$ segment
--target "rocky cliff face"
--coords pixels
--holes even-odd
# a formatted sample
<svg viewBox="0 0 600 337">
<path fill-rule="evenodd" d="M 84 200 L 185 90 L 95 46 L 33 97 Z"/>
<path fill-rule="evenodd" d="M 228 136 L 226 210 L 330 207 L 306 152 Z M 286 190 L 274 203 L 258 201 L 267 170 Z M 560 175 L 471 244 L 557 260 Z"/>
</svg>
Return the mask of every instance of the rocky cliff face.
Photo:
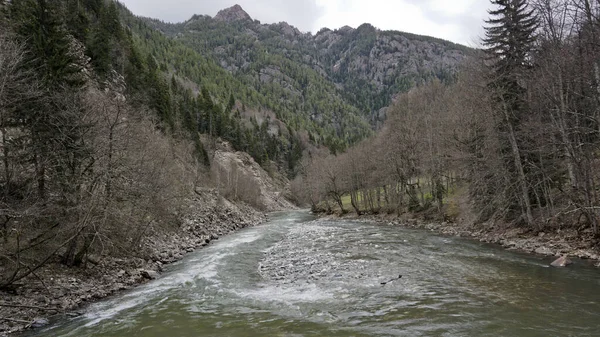
<svg viewBox="0 0 600 337">
<path fill-rule="evenodd" d="M 329 75 L 333 77 L 337 74 L 344 73 L 350 74 L 354 77 L 365 81 L 374 86 L 380 92 L 390 85 L 391 79 L 428 72 L 435 74 L 442 71 L 450 72 L 464 59 L 465 55 L 463 48 L 454 48 L 435 41 L 413 37 L 397 32 L 382 32 L 367 24 L 366 24 L 356 29 L 345 27 L 337 31 L 325 30 L 316 35 L 314 39 L 320 55 L 330 62 L 324 62 Z"/>
<path fill-rule="evenodd" d="M 264 24 L 252 19 L 240 6 L 236 6 L 220 11 L 214 18 L 206 16 L 195 16 L 183 23 L 171 26 L 151 20 L 150 24 L 199 52 L 210 57 L 240 80 L 264 94 L 273 96 L 288 108 L 323 126 L 332 124 L 339 134 L 345 132 L 350 124 L 343 114 L 356 115 L 377 127 L 385 117 L 385 110 L 395 95 L 409 90 L 416 85 L 436 78 L 442 81 L 452 81 L 456 68 L 472 50 L 466 47 L 435 38 L 394 31 L 382 31 L 366 23 L 355 29 L 347 26 L 336 30 L 323 29 L 316 34 L 304 33 L 284 22 L 273 24 Z M 336 102 L 327 106 L 325 102 Z M 330 115 L 323 111 L 331 111 Z"/>
<path fill-rule="evenodd" d="M 294 209 L 297 207 L 288 200 L 291 194 L 289 190 L 289 181 L 274 170 L 270 175 L 247 154 L 243 152 L 234 152 L 229 149 L 221 149 L 215 151 L 213 156 L 212 169 L 218 183 L 218 188 L 222 194 L 232 200 L 244 202 L 252 206 L 256 209 L 269 212 Z"/>
<path fill-rule="evenodd" d="M 324 29 L 311 38 L 318 52 L 318 58 L 313 62 L 323 69 L 327 76 L 333 80 L 338 88 L 346 93 L 345 97 L 351 101 L 363 111 L 371 112 L 371 123 L 383 119 L 378 113 L 387 106 L 396 94 L 407 91 L 416 85 L 435 78 L 444 81 L 451 81 L 458 66 L 471 51 L 465 47 L 441 40 L 394 31 L 381 31 L 367 23 L 355 29 L 347 26 L 335 31 Z"/>
</svg>

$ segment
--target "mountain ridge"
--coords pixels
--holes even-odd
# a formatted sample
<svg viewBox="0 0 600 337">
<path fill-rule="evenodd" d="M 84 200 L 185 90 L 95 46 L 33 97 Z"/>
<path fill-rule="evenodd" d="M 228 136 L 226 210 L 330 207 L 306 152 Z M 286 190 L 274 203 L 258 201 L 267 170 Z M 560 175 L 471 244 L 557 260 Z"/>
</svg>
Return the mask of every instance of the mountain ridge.
<svg viewBox="0 0 600 337">
<path fill-rule="evenodd" d="M 215 16 L 212 16 L 204 14 L 194 14 L 188 19 L 178 22 L 170 22 L 172 25 L 183 24 L 200 17 L 206 17 L 221 21 L 227 21 L 225 17 L 234 17 L 234 21 L 240 16 L 251 21 L 259 22 L 260 24 L 269 26 L 274 25 L 283 25 L 291 27 L 302 35 L 311 35 L 315 36 L 324 31 L 353 31 L 364 25 L 368 25 L 373 27 L 377 30 L 384 32 L 395 32 L 416 37 L 438 40 L 439 42 L 443 42 L 461 47 L 467 49 L 473 49 L 465 45 L 438 37 L 391 29 L 381 29 L 372 24 L 373 23 L 364 22 L 355 28 L 349 25 L 345 25 L 338 28 L 322 27 L 315 33 L 308 31 L 304 32 L 292 24 L 285 21 L 282 21 L 270 23 L 263 23 L 259 20 L 255 19 L 239 4 L 237 4 L 219 10 Z M 163 21 L 157 18 L 149 18 L 149 19 Z"/>
<path fill-rule="evenodd" d="M 262 24 L 258 21 L 250 21 L 227 23 L 228 28 L 206 17 L 195 20 L 191 18 L 180 25 L 179 35 L 188 45 L 205 54 L 212 54 L 213 58 L 227 70 L 235 74 L 250 63 L 248 58 L 235 53 L 231 48 L 231 44 L 244 43 L 238 40 L 250 40 L 245 44 L 246 49 L 262 47 L 272 54 L 277 53 L 285 57 L 293 59 L 319 73 L 335 84 L 340 92 L 359 86 L 371 86 L 370 92 L 371 96 L 378 96 L 378 102 L 362 104 L 354 102 L 362 110 L 370 110 L 371 114 L 387 106 L 395 94 L 408 90 L 417 83 L 397 84 L 393 83 L 398 77 L 424 77 L 426 72 L 434 72 L 433 76 L 441 79 L 450 74 L 440 74 L 446 70 L 454 71 L 456 65 L 462 61 L 465 55 L 472 52 L 469 48 L 446 40 L 399 31 L 381 30 L 368 23 L 363 24 L 356 28 L 345 26 L 335 30 L 323 28 L 315 34 L 308 32 L 304 33 L 288 23 Z M 190 40 L 194 39 L 194 35 L 210 40 L 207 31 L 212 35 L 226 34 L 227 39 L 211 45 L 199 46 Z M 237 5 L 223 11 L 243 10 Z M 343 78 L 345 73 L 350 73 L 351 81 Z M 369 97 L 359 96 L 361 101 L 368 101 Z M 358 90 L 351 89 L 353 97 Z M 357 80 L 362 83 L 348 83 Z M 239 50 L 242 54 L 248 50 Z M 226 56 L 227 53 L 236 55 Z"/>
<path fill-rule="evenodd" d="M 186 21 L 175 24 L 166 23 L 156 19 L 141 18 L 149 27 L 162 33 L 165 37 L 182 45 L 215 63 L 241 84 L 257 92 L 258 96 L 235 96 L 248 109 L 269 112 L 294 130 L 306 130 L 308 138 L 316 145 L 324 145 L 336 152 L 368 136 L 385 122 L 388 107 L 397 95 L 432 80 L 452 82 L 458 66 L 473 50 L 465 46 L 437 38 L 396 31 L 381 30 L 370 24 L 363 24 L 356 28 L 347 26 L 334 30 L 323 28 L 316 33 L 304 32 L 286 22 L 264 24 L 254 20 L 239 4 L 219 11 L 214 17 L 196 14 Z M 177 66 L 169 70 L 183 77 L 187 77 Z M 241 110 L 242 115 L 256 115 Z"/>
</svg>

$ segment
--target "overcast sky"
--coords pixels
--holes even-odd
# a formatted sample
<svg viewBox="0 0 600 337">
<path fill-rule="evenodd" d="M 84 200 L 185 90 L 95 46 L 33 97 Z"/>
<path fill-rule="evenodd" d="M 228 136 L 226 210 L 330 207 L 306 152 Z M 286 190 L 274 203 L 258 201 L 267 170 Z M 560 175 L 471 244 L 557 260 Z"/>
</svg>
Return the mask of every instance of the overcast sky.
<svg viewBox="0 0 600 337">
<path fill-rule="evenodd" d="M 370 23 L 380 29 L 398 30 L 418 34 L 434 36 L 475 47 L 482 34 L 483 20 L 487 18 L 487 11 L 490 2 L 486 0 L 119 0 L 137 15 L 157 18 L 171 22 L 179 22 L 187 20 L 194 14 L 205 14 L 213 16 L 220 10 L 237 4 L 241 5 L 251 17 L 265 23 L 273 23 L 285 21 L 305 32 L 309 31 L 314 33 L 324 27 L 335 29 L 346 25 L 356 27 L 363 23 Z"/>
</svg>

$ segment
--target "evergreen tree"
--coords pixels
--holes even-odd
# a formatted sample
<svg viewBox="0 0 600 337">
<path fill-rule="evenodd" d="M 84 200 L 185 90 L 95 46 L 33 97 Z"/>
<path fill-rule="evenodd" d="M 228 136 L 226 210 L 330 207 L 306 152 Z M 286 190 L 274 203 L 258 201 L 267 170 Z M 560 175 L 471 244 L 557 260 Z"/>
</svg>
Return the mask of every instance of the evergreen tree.
<svg viewBox="0 0 600 337">
<path fill-rule="evenodd" d="M 530 182 L 534 180 L 528 176 L 525 163 L 535 161 L 535 158 L 526 158 L 528 154 L 525 144 L 527 144 L 526 135 L 520 132 L 522 121 L 528 110 L 526 102 L 526 89 L 523 83 L 530 67 L 530 55 L 534 46 L 537 20 L 533 13 L 529 8 L 526 0 L 490 0 L 498 8 L 489 12 L 491 18 L 487 20 L 486 35 L 484 42 L 490 63 L 490 77 L 489 84 L 495 104 L 494 109 L 499 115 L 499 122 L 498 129 L 500 138 L 503 142 L 500 155 L 504 157 L 506 177 L 517 181 L 507 187 L 506 204 L 511 205 L 516 200 L 520 200 L 520 205 L 512 208 L 521 209 L 528 224 L 533 222 Z"/>
<path fill-rule="evenodd" d="M 146 68 L 143 56 L 139 49 L 134 42 L 130 32 L 125 36 L 126 46 L 127 62 L 125 62 L 124 73 L 125 79 L 128 84 L 127 88 L 130 93 L 137 91 L 141 91 L 145 89 L 144 85 L 145 81 Z"/>
<path fill-rule="evenodd" d="M 93 64 L 98 73 L 102 76 L 106 75 L 111 69 L 117 69 L 120 73 L 123 65 L 118 63 L 122 60 L 117 53 L 120 49 L 116 43 L 123 41 L 124 34 L 119 17 L 119 12 L 115 1 L 110 1 L 105 5 L 100 3 L 97 26 L 94 28 L 89 49 Z"/>
<path fill-rule="evenodd" d="M 82 84 L 81 72 L 81 68 L 78 64 L 76 57 L 71 51 L 72 36 L 70 37 L 61 18 L 62 13 L 61 2 L 42 0 L 14 0 L 9 3 L 9 16 L 16 32 L 27 46 L 30 59 L 28 63 L 37 71 L 41 71 L 46 83 L 51 86 L 66 84 L 78 86 Z"/>
<path fill-rule="evenodd" d="M 90 19 L 87 14 L 83 5 L 80 0 L 68 0 L 66 6 L 66 24 L 69 30 L 78 40 L 82 42 L 86 42 L 90 28 Z"/>
<path fill-rule="evenodd" d="M 162 123 L 163 131 L 166 131 L 167 127 L 173 130 L 174 126 L 174 121 L 172 113 L 171 98 L 171 93 L 169 85 L 158 68 L 158 65 L 155 59 L 152 55 L 148 54 L 147 61 L 148 70 L 147 81 L 149 96 L 149 101 L 150 107 L 156 111 Z"/>
<path fill-rule="evenodd" d="M 491 18 L 486 21 L 487 25 L 484 42 L 488 56 L 492 62 L 491 69 L 493 73 L 493 78 L 490 83 L 501 96 L 502 101 L 507 103 L 514 114 L 521 110 L 524 98 L 523 79 L 531 65 L 531 53 L 533 49 L 535 40 L 535 31 L 537 27 L 537 19 L 525 0 L 491 0 L 492 4 L 497 5 L 498 9 L 489 11 Z"/>
</svg>

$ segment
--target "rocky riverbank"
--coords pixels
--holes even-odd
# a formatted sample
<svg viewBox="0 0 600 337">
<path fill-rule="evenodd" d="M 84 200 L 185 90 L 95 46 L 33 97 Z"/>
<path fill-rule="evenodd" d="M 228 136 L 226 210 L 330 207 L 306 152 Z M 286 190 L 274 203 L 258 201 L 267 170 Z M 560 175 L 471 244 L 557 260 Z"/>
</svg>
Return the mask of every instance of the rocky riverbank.
<svg viewBox="0 0 600 337">
<path fill-rule="evenodd" d="M 123 256 L 118 256 L 113 252 L 106 252 L 101 256 L 89 256 L 85 268 L 70 268 L 60 263 L 60 257 L 56 256 L 33 275 L 19 282 L 12 292 L 0 292 L 0 337 L 31 327 L 43 326 L 66 315 L 77 315 L 79 310 L 87 304 L 159 277 L 164 265 L 180 260 L 187 254 L 205 246 L 222 236 L 243 228 L 263 223 L 266 219 L 265 212 L 296 208 L 289 200 L 289 184 L 286 178 L 276 172 L 269 174 L 246 153 L 233 151 L 227 143 L 219 143 L 213 157 L 210 187 L 199 187 L 183 202 L 184 208 L 174 215 L 179 219 L 178 225 L 165 228 L 151 223 L 140 241 Z"/>
<path fill-rule="evenodd" d="M 600 249 L 593 244 L 593 235 L 591 230 L 577 232 L 575 229 L 557 229 L 550 231 L 535 233 L 524 228 L 517 228 L 496 224 L 461 224 L 445 222 L 436 223 L 424 221 L 420 219 L 402 219 L 392 215 L 365 215 L 359 217 L 353 214 L 347 214 L 343 218 L 351 218 L 355 220 L 374 221 L 381 224 L 429 230 L 445 235 L 469 238 L 487 243 L 498 244 L 507 249 L 548 256 L 565 256 L 598 261 L 594 264 L 600 268 Z"/>
<path fill-rule="evenodd" d="M 89 259 L 87 268 L 69 268 L 56 261 L 49 263 L 35 273 L 44 276 L 39 278 L 33 276 L 23 281 L 15 288 L 13 293 L 0 293 L 0 337 L 31 327 L 42 326 L 53 320 L 72 315 L 78 315 L 78 310 L 90 303 L 158 277 L 164 265 L 182 259 L 185 254 L 207 245 L 222 236 L 237 230 L 262 223 L 266 219 L 264 214 L 245 204 L 233 203 L 221 197 L 217 190 L 204 190 L 199 192 L 189 202 L 189 209 L 180 227 L 172 231 L 162 231 L 152 228 L 136 250 L 136 257 L 93 256 Z"/>
</svg>

